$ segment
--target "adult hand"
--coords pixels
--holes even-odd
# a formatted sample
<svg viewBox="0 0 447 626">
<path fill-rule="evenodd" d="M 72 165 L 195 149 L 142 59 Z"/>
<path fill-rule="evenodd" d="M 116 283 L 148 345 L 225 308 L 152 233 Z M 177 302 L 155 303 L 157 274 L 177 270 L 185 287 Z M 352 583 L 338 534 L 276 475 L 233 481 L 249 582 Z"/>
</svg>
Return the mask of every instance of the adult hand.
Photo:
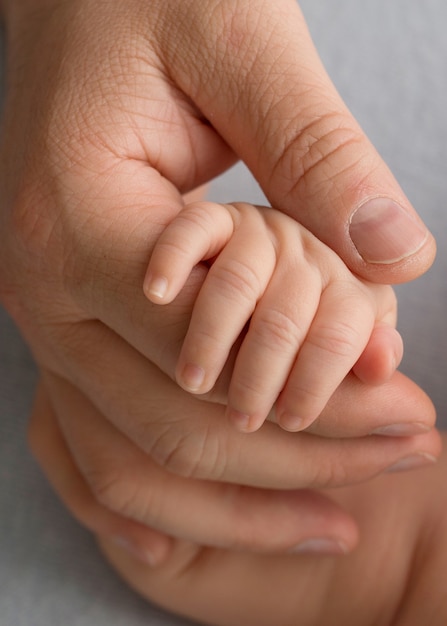
<svg viewBox="0 0 447 626">
<path fill-rule="evenodd" d="M 117 435 L 77 394 L 67 393 L 76 410 L 86 412 L 89 439 L 79 448 L 75 437 L 69 450 L 64 439 L 67 423 L 56 416 L 42 387 L 36 402 L 30 429 L 32 447 L 55 489 L 77 518 L 97 534 L 107 558 L 128 583 L 150 600 L 198 621 L 216 626 L 290 624 L 303 623 L 334 624 L 359 624 L 381 621 L 403 624 L 419 624 L 430 609 L 422 599 L 427 597 L 428 583 L 433 609 L 440 618 L 444 588 L 442 583 L 447 543 L 445 527 L 447 499 L 445 492 L 446 454 L 438 467 L 412 475 L 402 474 L 378 478 L 365 484 L 331 491 L 331 497 L 352 514 L 360 528 L 361 540 L 354 553 L 338 559 L 304 554 L 312 549 L 323 551 L 329 547 L 321 541 L 302 544 L 294 554 L 251 554 L 238 550 L 214 549 L 190 540 L 195 531 L 176 540 L 141 522 L 158 488 L 168 488 L 175 500 L 163 505 L 176 508 L 179 518 L 187 512 L 185 505 L 191 495 L 190 510 L 197 505 L 198 490 L 211 499 L 207 506 L 200 505 L 196 522 L 206 538 L 214 527 L 222 527 L 230 514 L 242 534 L 251 532 L 255 542 L 260 531 L 276 537 L 277 547 L 284 546 L 294 533 L 284 524 L 304 526 L 299 516 L 299 493 L 275 499 L 265 492 L 257 507 L 249 507 L 257 491 L 247 488 L 242 493 L 228 486 L 220 490 L 219 502 L 212 495 L 214 485 L 191 480 L 172 486 L 178 480 L 149 465 L 146 457 L 130 454 L 128 444 L 120 445 L 117 455 L 113 443 Z M 113 512 L 94 498 L 85 475 L 79 471 L 89 456 L 81 451 L 94 447 L 109 464 L 119 462 L 123 452 L 129 480 L 121 498 L 140 512 L 140 521 Z M 166 511 L 158 507 L 149 520 L 154 527 Z M 356 589 L 356 602 L 352 602 L 352 588 Z M 316 517 L 319 530 L 324 522 Z M 422 559 L 412 558 L 417 553 Z"/>
<path fill-rule="evenodd" d="M 183 475 L 275 488 L 336 483 L 368 476 L 416 452 L 437 455 L 436 434 L 379 443 L 373 438 L 366 440 L 349 468 L 348 442 L 333 442 L 332 453 L 326 457 L 328 441 L 314 442 L 321 452 L 300 474 L 302 439 L 287 439 L 273 427 L 253 441 L 238 439 L 234 454 L 232 437 L 217 418 L 221 407 L 215 405 L 213 420 L 197 399 L 191 411 L 183 412 L 184 400 L 163 378 L 156 415 L 149 412 L 159 369 L 171 377 L 193 302 L 207 268 L 198 267 L 184 294 L 167 310 L 149 306 L 140 289 L 151 248 L 164 226 L 184 205 L 181 194 L 214 177 L 241 155 L 253 170 L 271 199 L 288 212 L 300 205 L 300 217 L 320 236 L 351 261 L 352 267 L 379 280 L 410 278 L 427 267 L 433 253 L 432 241 L 429 237 L 410 260 L 368 268 L 346 240 L 347 206 L 362 195 L 389 195 L 407 205 L 391 177 L 342 106 L 318 65 L 294 2 L 160 2 L 117 2 L 36 0 L 4 1 L 8 40 L 8 90 L 0 153 L 1 245 L 0 283 L 1 297 L 21 329 L 47 379 L 52 403 L 68 406 L 54 381 L 75 389 L 106 416 L 110 424 L 163 467 Z M 359 437 L 390 424 L 394 434 L 414 434 L 432 426 L 435 414 L 426 397 L 400 375 L 391 382 L 385 394 L 359 387 L 353 397 L 351 382 L 336 395 L 334 419 L 320 420 L 320 434 Z M 354 186 L 344 167 L 331 179 L 328 170 L 355 146 L 356 161 L 367 163 L 371 183 Z M 320 78 L 312 102 L 332 103 L 323 125 L 309 123 L 310 102 L 302 85 L 312 68 Z M 326 125 L 332 121 L 339 131 L 342 118 L 357 135 L 336 151 L 330 141 L 341 135 Z M 250 539 L 237 537 L 237 528 L 216 532 L 215 543 L 249 545 Z M 309 167 L 310 159 L 328 143 L 332 146 L 321 167 Z M 350 181 L 343 201 L 335 202 L 333 189 L 343 189 L 341 179 Z M 356 403 L 366 409 L 360 424 L 350 425 L 350 418 L 358 417 Z M 317 135 L 316 145 L 307 152 L 302 147 Z M 328 458 L 322 471 L 315 459 Z M 332 240 L 323 234 L 329 223 Z M 332 200 L 322 209 L 322 197 Z M 300 529 L 292 540 L 305 536 Z"/>
<path fill-rule="evenodd" d="M 346 440 L 326 439 L 303 433 L 290 434 L 269 423 L 249 437 L 233 430 L 223 418 L 223 407 L 191 398 L 160 372 L 154 371 L 147 381 L 149 389 L 147 400 L 139 409 L 143 422 L 132 426 L 133 433 L 139 427 L 141 449 L 133 439 L 116 428 L 71 384 L 48 374 L 38 390 L 30 426 L 31 447 L 53 487 L 74 515 L 96 535 L 114 540 L 151 565 L 159 564 L 169 559 L 174 539 L 191 541 L 202 546 L 213 546 L 262 552 L 319 552 L 338 554 L 351 551 L 358 539 L 356 521 L 328 496 L 301 487 L 333 487 L 364 480 L 384 469 L 397 470 L 429 463 L 440 451 L 440 440 L 437 430 L 408 439 L 379 437 L 354 437 Z M 181 443 L 163 464 L 157 463 L 157 451 L 145 450 L 153 441 L 153 431 L 160 433 L 154 445 L 163 448 L 163 439 L 170 440 L 170 429 L 181 434 Z M 331 421 L 358 421 L 358 407 L 346 414 L 331 410 Z M 367 399 L 363 394 L 362 420 L 370 417 Z M 188 451 L 179 465 L 183 447 Z M 405 455 L 396 463 L 394 459 L 399 455 Z"/>
<path fill-rule="evenodd" d="M 79 172 L 108 182 L 113 172 L 122 181 L 116 207 L 127 193 L 136 192 L 125 173 L 138 167 L 154 167 L 164 179 L 157 187 L 158 200 L 173 193 L 168 181 L 184 192 L 224 170 L 234 159 L 242 157 L 257 178 L 273 206 L 294 216 L 340 255 L 354 272 L 371 280 L 389 283 L 412 279 L 427 269 L 434 255 L 434 243 L 395 180 L 341 100 L 321 64 L 295 0 L 283 0 L 273 3 L 263 0 L 187 0 L 181 3 L 171 0 L 157 0 L 149 5 L 143 0 L 133 0 L 124 7 L 118 2 L 100 3 L 89 0 L 38 0 L 3 0 L 10 33 L 10 76 L 12 81 L 9 111 L 15 120 L 9 137 L 31 140 L 27 150 L 13 150 L 18 156 L 24 152 L 38 167 L 23 198 L 12 192 L 17 204 L 29 206 L 31 191 L 38 186 L 38 198 L 49 192 L 49 180 L 70 169 L 75 178 Z M 139 206 L 158 207 L 155 197 L 146 198 L 153 182 L 148 171 Z M 67 185 L 57 184 L 58 190 L 68 196 L 74 180 L 66 178 Z M 112 198 L 111 190 L 103 187 L 104 201 Z M 36 139 L 46 138 L 45 145 L 36 145 Z M 163 210 L 175 209 L 173 199 Z"/>
</svg>

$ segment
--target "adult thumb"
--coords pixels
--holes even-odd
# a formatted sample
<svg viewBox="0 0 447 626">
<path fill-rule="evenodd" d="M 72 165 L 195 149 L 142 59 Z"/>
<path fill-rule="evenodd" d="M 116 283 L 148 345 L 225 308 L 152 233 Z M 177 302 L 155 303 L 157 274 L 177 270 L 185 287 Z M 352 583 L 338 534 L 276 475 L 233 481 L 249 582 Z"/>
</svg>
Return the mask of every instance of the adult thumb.
<svg viewBox="0 0 447 626">
<path fill-rule="evenodd" d="M 176 45 L 171 51 L 171 66 L 177 80 L 212 124 L 249 167 L 273 206 L 295 218 L 338 253 L 355 273 L 374 282 L 396 283 L 413 279 L 428 269 L 435 255 L 435 242 L 388 168 L 348 110 L 325 71 L 314 47 L 302 14 L 295 0 L 247 0 L 214 2 L 185 2 L 181 19 L 171 20 L 177 32 Z"/>
</svg>

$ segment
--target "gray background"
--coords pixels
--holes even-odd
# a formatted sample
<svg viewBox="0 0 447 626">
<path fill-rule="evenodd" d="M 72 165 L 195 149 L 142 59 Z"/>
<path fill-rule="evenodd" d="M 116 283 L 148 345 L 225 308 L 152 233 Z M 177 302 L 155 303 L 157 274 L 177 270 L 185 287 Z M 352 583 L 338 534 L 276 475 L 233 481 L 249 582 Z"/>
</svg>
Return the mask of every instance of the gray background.
<svg viewBox="0 0 447 626">
<path fill-rule="evenodd" d="M 396 175 L 412 202 L 438 237 L 439 254 L 433 269 L 421 279 L 398 289 L 400 304 L 400 329 L 405 338 L 406 352 L 402 368 L 429 392 L 437 407 L 440 425 L 447 426 L 447 335 L 444 331 L 447 296 L 447 214 L 444 207 L 447 190 L 447 80 L 447 2 L 440 0 L 304 0 L 301 4 L 327 69 L 349 106 Z M 148 605 L 125 587 L 102 561 L 89 535 L 70 518 L 46 484 L 26 449 L 25 430 L 35 377 L 33 364 L 16 331 L 4 312 L 0 308 L 0 626 L 119 626 L 185 626 L 190 623 L 164 613 Z M 213 195 L 216 199 L 264 201 L 257 186 L 243 167 L 238 166 L 214 184 Z"/>
</svg>

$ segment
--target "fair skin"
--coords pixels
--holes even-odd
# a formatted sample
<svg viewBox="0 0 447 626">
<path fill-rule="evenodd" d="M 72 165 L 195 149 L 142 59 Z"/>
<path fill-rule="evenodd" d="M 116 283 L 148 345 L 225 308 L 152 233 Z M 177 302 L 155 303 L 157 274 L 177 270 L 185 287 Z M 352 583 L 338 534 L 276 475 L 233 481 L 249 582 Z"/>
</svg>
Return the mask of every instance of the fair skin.
<svg viewBox="0 0 447 626">
<path fill-rule="evenodd" d="M 78 451 L 69 449 L 43 387 L 37 398 L 30 429 L 30 441 L 34 452 L 61 498 L 79 520 L 97 534 L 102 551 L 114 569 L 141 595 L 171 611 L 213 626 L 270 626 L 275 623 L 284 626 L 332 626 L 335 622 L 353 626 L 421 626 L 439 626 L 447 620 L 447 600 L 445 592 L 445 569 L 447 565 L 447 495 L 445 484 L 447 453 L 443 453 L 437 466 L 412 473 L 392 473 L 361 484 L 329 491 L 330 497 L 353 515 L 360 529 L 360 540 L 355 552 L 341 557 L 310 554 L 305 545 L 295 553 L 281 554 L 249 553 L 236 549 L 215 548 L 189 540 L 175 540 L 152 527 L 143 527 L 134 522 L 133 541 L 125 544 L 115 539 L 119 526 L 130 522 L 96 502 L 78 467 L 75 457 Z M 99 416 L 90 410 L 88 418 L 96 423 L 97 435 L 101 430 Z M 219 524 L 219 520 L 203 511 L 205 524 Z M 79 412 L 86 409 L 81 399 L 72 397 Z M 109 446 L 113 441 L 112 433 L 103 432 Z M 232 500 L 233 514 L 239 509 Z M 185 395 L 184 404 L 193 401 Z M 144 471 L 143 460 L 138 471 Z M 265 531 L 273 534 L 271 525 Z"/>
<path fill-rule="evenodd" d="M 202 261 L 210 261 L 210 268 L 198 295 L 176 368 L 176 379 L 185 390 L 198 394 L 209 392 L 213 388 L 227 361 L 233 346 L 249 322 L 249 327 L 238 347 L 228 391 L 227 415 L 241 431 L 251 432 L 259 428 L 274 408 L 274 418 L 285 430 L 296 431 L 305 429 L 316 420 L 332 395 L 351 369 L 367 384 L 379 384 L 390 379 L 402 357 L 402 341 L 394 326 L 396 322 L 396 300 L 391 288 L 361 281 L 353 276 L 336 254 L 295 221 L 273 209 L 242 203 L 222 205 L 210 202 L 188 204 L 162 233 L 153 250 L 144 282 L 145 293 L 153 303 L 170 304 L 184 287 L 195 266 Z"/>
<path fill-rule="evenodd" d="M 167 224 L 184 206 L 183 195 L 208 181 L 239 159 L 246 161 L 273 206 L 299 220 L 344 260 L 353 272 L 372 282 L 390 283 L 413 279 L 431 266 L 435 243 L 387 168 L 337 94 L 315 52 L 300 11 L 293 0 L 225 2 L 221 0 L 127 0 L 2 0 L 0 5 L 7 35 L 7 96 L 3 112 L 0 148 L 0 229 L 0 298 L 31 348 L 52 404 L 65 428 L 67 445 L 78 450 L 76 462 L 96 500 L 106 499 L 109 511 L 120 512 L 134 478 L 129 465 L 114 465 L 106 455 L 91 455 L 88 467 L 80 462 L 90 451 L 88 438 L 74 438 L 80 415 L 73 413 L 67 389 L 101 411 L 106 424 L 123 436 L 133 460 L 144 457 L 157 468 L 178 478 L 182 515 L 169 506 L 173 495 L 159 481 L 150 493 L 152 508 L 142 511 L 137 502 L 126 502 L 128 516 L 185 538 L 214 545 L 267 550 L 278 549 L 278 540 L 264 530 L 266 521 L 275 522 L 284 550 L 309 538 L 309 530 L 349 549 L 356 543 L 357 527 L 352 517 L 323 497 L 285 496 L 281 489 L 336 484 L 369 477 L 406 458 L 424 460 L 438 454 L 432 404 L 417 387 L 397 372 L 380 393 L 347 377 L 314 430 L 323 438 L 312 438 L 312 447 L 271 428 L 250 441 L 224 428 L 220 417 L 225 396 L 225 379 L 213 396 L 213 405 L 196 399 L 187 415 L 174 383 L 175 365 L 197 291 L 205 275 L 197 268 L 177 302 L 160 311 L 145 300 L 141 287 L 151 247 Z M 252 497 L 239 497 L 241 518 L 253 524 L 236 525 L 218 495 L 226 484 L 250 486 Z M 200 531 L 205 501 L 221 524 Z M 208 479 L 208 491 L 200 489 L 184 477 Z M 127 541 L 134 541 L 134 526 L 119 525 Z M 286 507 L 289 515 L 272 517 L 273 505 Z M 402 438 L 369 437 L 376 430 Z M 358 405 L 364 407 L 363 420 L 354 419 Z"/>
<path fill-rule="evenodd" d="M 336 558 L 311 555 L 283 555 L 279 556 L 251 555 L 183 543 L 176 543 L 171 559 L 159 569 L 149 568 L 106 539 L 100 537 L 100 545 L 109 562 L 134 589 L 145 597 L 169 610 L 213 626 L 270 626 L 275 623 L 284 626 L 331 626 L 336 623 L 348 626 L 421 626 L 441 626 L 447 622 L 447 598 L 445 588 L 445 573 L 447 565 L 447 502 L 445 484 L 447 472 L 447 455 L 443 454 L 438 467 L 412 475 L 404 474 L 376 479 L 365 485 L 344 488 L 335 494 L 336 500 L 353 513 L 359 524 L 361 537 L 358 549 L 348 556 Z"/>
<path fill-rule="evenodd" d="M 338 554 L 351 551 L 359 540 L 356 520 L 328 496 L 314 490 L 368 480 L 379 473 L 397 468 L 409 469 L 434 462 L 440 451 L 439 433 L 428 428 L 413 436 L 403 437 L 371 436 L 371 432 L 379 430 L 392 435 L 404 425 L 396 423 L 391 434 L 379 423 L 384 414 L 377 412 L 377 395 L 373 386 L 367 395 L 355 376 L 348 376 L 310 433 L 287 433 L 271 423 L 249 436 L 237 432 L 224 418 L 225 406 L 191 397 L 160 371 L 145 369 L 143 377 L 132 381 L 132 396 L 123 396 L 121 383 L 116 390 L 118 410 L 131 400 L 139 420 L 138 427 L 124 433 L 102 415 L 91 401 L 70 383 L 47 373 L 36 402 L 51 389 L 51 397 L 45 399 L 45 413 L 54 413 L 62 441 L 70 450 L 87 490 L 80 500 L 97 502 L 109 515 L 91 518 L 91 503 L 77 516 L 98 535 L 112 535 L 152 561 L 161 559 L 168 547 L 151 542 L 143 531 L 148 527 L 173 537 L 207 545 L 265 552 L 284 552 L 303 547 Z M 399 385 L 408 392 L 397 398 L 393 383 L 381 387 L 386 418 L 407 419 L 412 410 L 420 420 L 434 419 L 433 411 L 426 413 L 428 399 L 408 380 L 400 379 Z M 47 466 L 48 456 L 43 452 L 38 459 L 62 496 L 73 481 L 62 472 L 53 474 Z M 171 424 L 184 434 L 180 454 L 173 450 L 164 434 L 170 432 Z M 144 448 L 152 431 L 159 433 L 157 447 L 148 454 Z M 33 431 L 45 449 L 47 437 L 46 428 Z M 214 473 L 203 471 L 201 464 L 212 463 Z M 200 440 L 202 428 L 207 430 L 206 448 Z M 214 429 L 226 445 L 220 448 Z M 344 394 L 349 394 L 352 403 L 343 402 Z M 282 453 L 272 454 L 270 444 Z"/>
</svg>

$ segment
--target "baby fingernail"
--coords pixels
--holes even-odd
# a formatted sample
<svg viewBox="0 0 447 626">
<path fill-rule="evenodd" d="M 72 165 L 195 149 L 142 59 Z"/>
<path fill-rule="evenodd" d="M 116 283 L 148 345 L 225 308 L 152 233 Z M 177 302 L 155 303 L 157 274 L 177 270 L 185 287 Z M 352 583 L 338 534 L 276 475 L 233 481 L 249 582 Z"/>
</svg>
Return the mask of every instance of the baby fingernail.
<svg viewBox="0 0 447 626">
<path fill-rule="evenodd" d="M 391 473 L 405 471 L 414 469 L 429 465 L 433 465 L 437 461 L 436 457 L 427 453 L 417 453 L 406 457 L 398 461 L 394 464 L 385 470 L 387 473 Z"/>
<path fill-rule="evenodd" d="M 375 263 L 390 264 L 409 257 L 422 247 L 428 236 L 428 232 L 424 225 L 395 202 L 388 198 L 382 197 L 376 197 L 359 206 L 351 217 L 349 229 L 351 239 L 358 252 L 365 261 Z"/>
<path fill-rule="evenodd" d="M 133 557 L 149 566 L 153 567 L 157 564 L 157 560 L 150 550 L 144 549 L 144 550 L 136 546 L 132 541 L 125 537 L 119 536 L 115 536 L 111 538 L 114 544 L 121 549 L 126 551 Z"/>
<path fill-rule="evenodd" d="M 195 392 L 199 391 L 203 383 L 205 377 L 205 373 L 204 369 L 194 364 L 189 363 L 184 366 L 182 371 L 181 376 L 182 385 L 190 391 Z"/>
<path fill-rule="evenodd" d="M 250 416 L 248 415 L 233 409 L 228 410 L 228 417 L 237 429 L 243 432 L 248 431 L 250 426 Z"/>
<path fill-rule="evenodd" d="M 150 300 L 151 299 L 162 300 L 166 294 L 168 289 L 168 282 L 166 278 L 162 277 L 154 277 L 150 276 L 145 280 L 144 287 L 144 291 Z"/>
<path fill-rule="evenodd" d="M 344 542 L 339 540 L 327 538 L 312 538 L 304 541 L 293 548 L 290 552 L 294 554 L 312 554 L 333 555 L 348 554 L 348 549 Z"/>
<path fill-rule="evenodd" d="M 278 419 L 280 425 L 283 429 L 291 432 L 295 432 L 301 430 L 303 426 L 303 419 L 295 415 L 287 414 L 288 413 L 280 415 Z"/>
</svg>

